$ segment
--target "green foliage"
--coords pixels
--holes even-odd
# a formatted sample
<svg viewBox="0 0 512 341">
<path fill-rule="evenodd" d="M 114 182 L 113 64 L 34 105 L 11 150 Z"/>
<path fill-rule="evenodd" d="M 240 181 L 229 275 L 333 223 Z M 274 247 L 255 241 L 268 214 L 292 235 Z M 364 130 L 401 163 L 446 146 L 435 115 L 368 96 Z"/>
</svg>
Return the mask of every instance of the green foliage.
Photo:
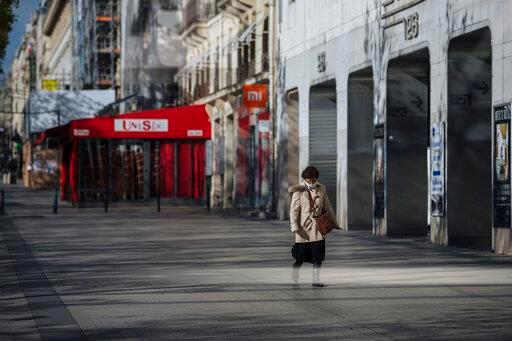
<svg viewBox="0 0 512 341">
<path fill-rule="evenodd" d="M 0 0 L 0 64 L 3 63 L 6 51 L 7 46 L 9 42 L 9 34 L 16 19 L 15 10 L 19 5 L 19 0 Z M 3 68 L 0 68 L 0 74 L 3 74 Z"/>
</svg>

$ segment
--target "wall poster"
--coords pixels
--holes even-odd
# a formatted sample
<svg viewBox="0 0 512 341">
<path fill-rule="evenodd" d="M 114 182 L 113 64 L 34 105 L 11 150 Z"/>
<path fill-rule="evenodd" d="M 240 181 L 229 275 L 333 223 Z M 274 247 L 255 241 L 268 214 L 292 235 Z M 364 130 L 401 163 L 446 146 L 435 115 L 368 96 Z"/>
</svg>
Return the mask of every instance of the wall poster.
<svg viewBox="0 0 512 341">
<path fill-rule="evenodd" d="M 445 130 L 443 122 L 437 122 L 432 124 L 431 131 L 431 206 L 431 212 L 432 216 L 443 216 L 445 211 L 445 191 L 444 150 Z"/>
<path fill-rule="evenodd" d="M 374 218 L 384 218 L 385 214 L 385 185 L 384 178 L 385 180 L 384 165 L 384 150 L 385 144 L 384 135 L 385 137 L 384 128 L 384 124 L 379 124 L 375 126 L 374 135 L 374 204 Z"/>
<path fill-rule="evenodd" d="M 493 201 L 493 227 L 511 227 L 511 209 L 510 156 L 510 148 L 511 144 L 510 137 L 511 109 L 511 104 L 499 105 L 494 107 L 494 139 L 493 172 L 494 176 Z"/>
</svg>

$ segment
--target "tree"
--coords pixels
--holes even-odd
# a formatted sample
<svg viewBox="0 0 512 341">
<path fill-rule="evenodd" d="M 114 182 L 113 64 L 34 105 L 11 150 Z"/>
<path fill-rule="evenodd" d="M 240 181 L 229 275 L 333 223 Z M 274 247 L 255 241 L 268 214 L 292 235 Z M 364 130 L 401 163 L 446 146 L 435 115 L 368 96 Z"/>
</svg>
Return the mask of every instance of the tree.
<svg viewBox="0 0 512 341">
<path fill-rule="evenodd" d="M 7 46 L 9 42 L 9 34 L 12 28 L 13 23 L 16 21 L 16 17 L 15 10 L 19 5 L 19 0 L 0 0 L 0 64 L 3 63 L 6 51 Z M 3 74 L 3 68 L 0 68 L 0 74 Z"/>
</svg>

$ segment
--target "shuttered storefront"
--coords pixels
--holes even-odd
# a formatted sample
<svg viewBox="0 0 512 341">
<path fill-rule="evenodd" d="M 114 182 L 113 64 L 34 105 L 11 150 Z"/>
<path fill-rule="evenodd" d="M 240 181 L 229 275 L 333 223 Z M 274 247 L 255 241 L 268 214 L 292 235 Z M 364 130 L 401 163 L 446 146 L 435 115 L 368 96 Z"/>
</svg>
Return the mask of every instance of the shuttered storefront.
<svg viewBox="0 0 512 341">
<path fill-rule="evenodd" d="M 316 167 L 320 173 L 319 181 L 325 186 L 334 211 L 336 211 L 337 177 L 336 155 L 337 135 L 336 93 L 334 81 L 311 87 L 309 113 L 309 164 Z"/>
</svg>

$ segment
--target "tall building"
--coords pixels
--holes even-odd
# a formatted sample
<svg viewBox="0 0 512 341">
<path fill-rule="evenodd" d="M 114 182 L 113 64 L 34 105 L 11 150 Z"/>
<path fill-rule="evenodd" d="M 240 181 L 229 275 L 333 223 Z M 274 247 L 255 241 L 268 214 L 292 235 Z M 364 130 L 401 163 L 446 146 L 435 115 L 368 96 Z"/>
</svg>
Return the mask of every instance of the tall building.
<svg viewBox="0 0 512 341">
<path fill-rule="evenodd" d="M 179 71 L 180 97 L 184 103 L 207 103 L 212 125 L 212 152 L 211 165 L 212 179 L 211 198 L 213 207 L 247 209 L 264 212 L 272 210 L 272 146 L 271 133 L 272 101 L 266 102 L 267 88 L 272 100 L 272 83 L 271 50 L 273 46 L 272 34 L 274 10 L 273 1 L 239 0 L 189 0 L 183 2 L 184 9 L 181 36 L 186 48 L 186 65 Z M 265 102 L 260 108 L 252 110 L 243 100 L 243 85 L 257 85 L 265 92 Z"/>
<path fill-rule="evenodd" d="M 26 26 L 26 31 L 18 48 L 11 64 L 10 83 L 12 111 L 11 126 L 14 134 L 16 132 L 23 135 L 25 134 L 24 119 L 23 111 L 25 107 L 25 104 L 30 94 L 31 87 L 35 87 L 35 80 L 31 86 L 31 82 L 30 71 L 31 69 L 33 74 L 35 72 L 34 59 L 34 43 L 31 37 L 32 27 L 33 29 L 32 23 L 28 23 Z"/>
<path fill-rule="evenodd" d="M 120 72 L 119 68 L 120 48 L 120 0 L 73 0 L 73 13 L 72 17 L 73 33 L 73 80 L 75 89 L 115 89 L 119 92 L 120 86 Z"/>
<path fill-rule="evenodd" d="M 310 164 L 320 168 L 320 180 L 335 203 L 340 224 L 350 230 L 367 230 L 379 235 L 402 236 L 422 236 L 437 244 L 467 246 L 512 254 L 511 210 L 510 143 L 512 84 L 508 76 L 512 71 L 512 26 L 508 17 L 512 10 L 512 2 L 496 0 L 465 1 L 433 0 L 350 1 L 346 0 L 322 1 L 281 1 L 278 107 L 276 115 L 278 152 L 278 191 L 285 194 L 287 186 L 298 181 L 301 169 Z M 285 216 L 289 201 L 286 194 L 279 200 L 279 211 Z"/>
<path fill-rule="evenodd" d="M 11 100 L 12 102 L 11 90 L 9 84 L 3 76 L 0 76 L 0 169 L 4 169 L 8 167 L 8 165 L 11 147 L 12 125 L 12 116 L 11 111 L 12 105 Z"/>
<path fill-rule="evenodd" d="M 42 34 L 38 44 L 42 47 L 37 51 L 40 52 L 38 76 L 39 81 L 38 88 L 53 90 L 65 90 L 70 89 L 73 82 L 72 75 L 72 45 L 73 41 L 72 37 L 71 0 L 48 0 L 43 2 L 42 7 L 44 10 L 44 20 L 42 23 Z"/>
<path fill-rule="evenodd" d="M 184 54 L 179 34 L 180 33 L 182 12 L 179 2 L 175 0 L 151 0 L 147 1 L 137 0 L 127 0 L 122 2 L 122 16 L 121 27 L 122 35 L 121 78 L 122 83 L 121 90 L 121 98 L 129 97 L 133 98 L 126 107 L 124 111 L 157 108 L 176 104 L 177 98 L 177 84 L 175 77 L 179 68 L 183 66 Z"/>
</svg>

